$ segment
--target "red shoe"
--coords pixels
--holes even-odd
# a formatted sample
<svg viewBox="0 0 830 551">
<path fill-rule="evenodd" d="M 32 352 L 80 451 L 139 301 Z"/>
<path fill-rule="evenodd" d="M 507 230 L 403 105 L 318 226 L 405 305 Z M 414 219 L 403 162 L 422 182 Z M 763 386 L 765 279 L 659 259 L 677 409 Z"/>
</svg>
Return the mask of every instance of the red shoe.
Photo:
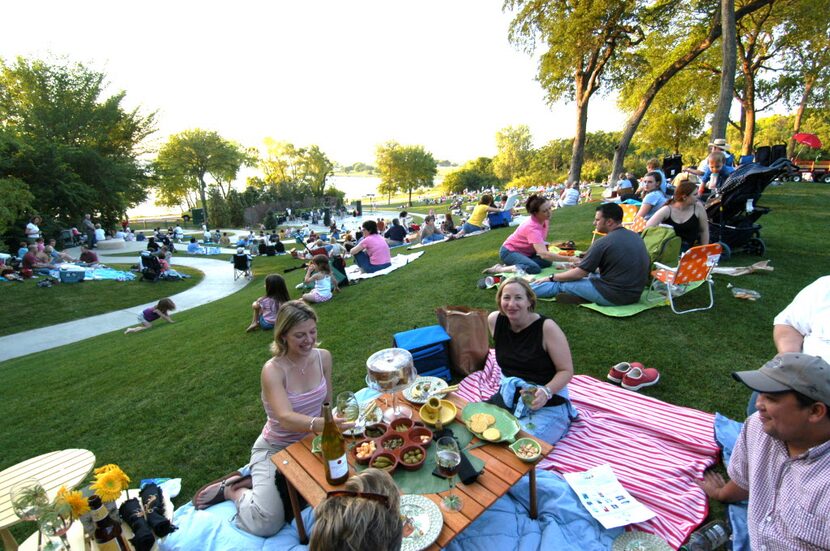
<svg viewBox="0 0 830 551">
<path fill-rule="evenodd" d="M 636 391 L 642 388 L 655 385 L 659 381 L 660 377 L 658 370 L 651 368 L 646 368 L 632 367 L 624 377 L 621 384 L 623 388 L 634 391 Z"/>
<path fill-rule="evenodd" d="M 610 369 L 606 378 L 610 381 L 618 384 L 622 383 L 624 377 L 631 370 L 631 365 L 627 362 L 622 362 L 615 365 Z"/>
</svg>

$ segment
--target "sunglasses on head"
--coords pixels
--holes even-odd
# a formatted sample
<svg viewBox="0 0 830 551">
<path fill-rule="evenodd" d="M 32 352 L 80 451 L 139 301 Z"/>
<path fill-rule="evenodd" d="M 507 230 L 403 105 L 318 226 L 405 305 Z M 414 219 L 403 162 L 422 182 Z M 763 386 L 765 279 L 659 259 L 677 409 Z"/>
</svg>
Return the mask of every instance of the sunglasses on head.
<svg viewBox="0 0 830 551">
<path fill-rule="evenodd" d="M 327 492 L 327 497 L 357 497 L 372 500 L 380 503 L 389 508 L 389 497 L 385 495 L 376 493 L 366 492 L 359 492 L 348 490 L 335 490 Z"/>
</svg>

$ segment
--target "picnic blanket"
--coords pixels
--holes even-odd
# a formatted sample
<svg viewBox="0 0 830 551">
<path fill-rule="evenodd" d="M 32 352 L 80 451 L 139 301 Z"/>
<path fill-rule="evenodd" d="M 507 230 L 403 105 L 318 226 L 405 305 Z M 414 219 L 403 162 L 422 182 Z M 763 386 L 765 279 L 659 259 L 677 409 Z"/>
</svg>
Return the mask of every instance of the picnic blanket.
<svg viewBox="0 0 830 551">
<path fill-rule="evenodd" d="M 540 462 L 539 468 L 563 473 L 583 471 L 605 463 L 610 464 L 621 483 L 636 499 L 658 514 L 654 519 L 628 527 L 659 535 L 677 549 L 706 517 L 709 504 L 704 493 L 694 482 L 705 470 L 716 462 L 720 452 L 714 436 L 714 415 L 692 409 L 669 404 L 583 375 L 576 375 L 568 386 L 571 400 L 580 413 L 563 439 L 557 444 L 552 453 Z M 470 375 L 461 381 L 458 394 L 470 401 L 483 401 L 498 390 L 501 373 L 492 350 L 482 370 Z"/>
<path fill-rule="evenodd" d="M 346 274 L 350 281 L 371 278 L 386 275 L 399 268 L 419 258 L 425 253 L 423 251 L 407 254 L 400 254 L 391 258 L 391 266 L 373 273 L 364 273 L 359 270 L 358 266 L 353 265 L 346 268 Z"/>
<path fill-rule="evenodd" d="M 111 268 L 101 264 L 95 266 L 83 268 L 72 264 L 72 268 L 77 270 L 79 269 L 85 271 L 84 281 L 99 280 L 133 281 L 137 277 L 134 273 L 127 271 L 122 271 Z M 60 269 L 57 270 L 50 270 L 49 275 L 54 278 L 60 279 Z"/>
</svg>

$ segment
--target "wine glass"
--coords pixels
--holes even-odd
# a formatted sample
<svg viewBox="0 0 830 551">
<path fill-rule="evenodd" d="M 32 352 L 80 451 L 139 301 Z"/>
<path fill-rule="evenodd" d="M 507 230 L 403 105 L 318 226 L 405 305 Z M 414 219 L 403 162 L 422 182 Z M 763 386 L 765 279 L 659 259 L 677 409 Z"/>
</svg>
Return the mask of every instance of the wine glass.
<svg viewBox="0 0 830 551">
<path fill-rule="evenodd" d="M 47 492 L 37 479 L 33 478 L 27 478 L 13 485 L 10 490 L 10 499 L 13 510 L 22 521 L 36 521 L 41 512 L 49 503 L 49 498 Z M 38 550 L 41 550 L 42 538 L 41 533 L 39 529 L 38 538 Z"/>
<path fill-rule="evenodd" d="M 526 425 L 526 429 L 532 430 L 536 428 L 536 426 L 532 421 L 532 405 L 535 398 L 538 387 L 535 385 L 529 385 L 522 388 L 521 397 L 523 402 L 527 410 L 528 416 L 528 422 Z"/>
<path fill-rule="evenodd" d="M 368 387 L 383 393 L 391 391 L 393 400 L 391 408 L 387 408 L 384 412 L 384 419 L 388 422 L 396 418 L 403 417 L 411 418 L 413 414 L 411 408 L 405 406 L 401 407 L 397 401 L 397 392 L 408 386 L 417 379 L 417 374 L 412 356 L 408 350 L 399 348 L 391 348 L 379 351 L 371 355 L 367 361 L 367 372 L 366 381 Z"/>
<path fill-rule="evenodd" d="M 450 492 L 442 501 L 441 508 L 448 512 L 457 512 L 462 509 L 463 503 L 460 496 L 454 495 L 454 478 L 459 469 L 461 458 L 461 453 L 459 449 L 457 441 L 452 437 L 440 437 L 436 443 L 436 459 L 438 471 L 441 474 L 449 478 Z"/>
<path fill-rule="evenodd" d="M 42 510 L 38 520 L 38 526 L 42 533 L 46 534 L 47 538 L 55 537 L 59 537 L 64 549 L 71 550 L 66 534 L 70 528 L 73 521 L 71 517 L 62 515 L 52 507 L 47 507 Z M 51 542 L 47 549 L 53 549 Z"/>
<path fill-rule="evenodd" d="M 354 428 L 348 430 L 353 435 L 359 432 L 357 423 L 360 416 L 360 406 L 358 401 L 353 392 L 349 391 L 343 391 L 336 396 L 335 403 L 338 417 L 342 418 L 348 422 L 355 423 Z"/>
</svg>

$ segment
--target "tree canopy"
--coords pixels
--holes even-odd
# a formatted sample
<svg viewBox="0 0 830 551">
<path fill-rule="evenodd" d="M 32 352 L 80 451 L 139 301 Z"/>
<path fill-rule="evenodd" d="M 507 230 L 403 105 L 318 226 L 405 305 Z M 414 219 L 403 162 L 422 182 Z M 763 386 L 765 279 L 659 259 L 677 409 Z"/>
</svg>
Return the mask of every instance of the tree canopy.
<svg viewBox="0 0 830 551">
<path fill-rule="evenodd" d="M 410 205 L 412 201 L 412 191 L 432 186 L 437 172 L 437 164 L 431 153 L 427 152 L 422 145 L 413 145 L 405 146 L 392 141 L 377 147 L 376 154 L 376 166 L 382 181 L 378 190 L 385 194 L 390 194 L 396 191 L 408 193 Z"/>
<path fill-rule="evenodd" d="M 4 195 L 3 217 L 17 217 L 40 214 L 46 232 L 78 224 L 87 212 L 101 218 L 105 225 L 112 226 L 131 207 L 143 201 L 150 181 L 147 167 L 139 160 L 144 139 L 155 131 L 155 114 L 142 115 L 138 110 L 126 110 L 122 105 L 126 93 L 122 91 L 107 97 L 105 75 L 84 65 L 63 60 L 47 61 L 19 57 L 10 63 L 0 59 L 0 179 L 13 193 Z"/>
<path fill-rule="evenodd" d="M 157 186 L 159 201 L 169 206 L 177 206 L 186 201 L 190 207 L 196 206 L 191 194 L 198 193 L 202 205 L 205 210 L 206 219 L 210 220 L 208 210 L 207 193 L 209 185 L 216 186 L 222 196 L 227 197 L 231 184 L 236 177 L 241 167 L 253 163 L 251 155 L 239 145 L 220 136 L 217 132 L 204 130 L 196 128 L 172 135 L 159 151 L 155 163 L 155 169 L 158 180 Z"/>
</svg>

